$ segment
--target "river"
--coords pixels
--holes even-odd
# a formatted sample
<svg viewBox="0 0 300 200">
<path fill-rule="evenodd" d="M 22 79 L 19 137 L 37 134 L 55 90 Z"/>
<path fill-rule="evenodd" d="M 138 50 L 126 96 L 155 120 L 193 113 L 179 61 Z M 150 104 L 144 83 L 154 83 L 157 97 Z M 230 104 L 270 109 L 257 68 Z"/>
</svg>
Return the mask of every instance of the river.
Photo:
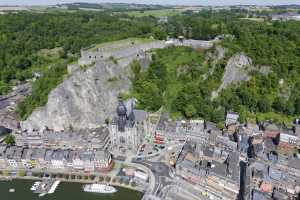
<svg viewBox="0 0 300 200">
<path fill-rule="evenodd" d="M 48 194 L 43 197 L 38 197 L 38 194 L 33 194 L 30 190 L 31 185 L 32 187 L 33 181 L 21 180 L 14 180 L 12 181 L 0 181 L 0 199 L 3 200 L 140 200 L 143 194 L 135 191 L 130 190 L 123 188 L 117 188 L 118 192 L 111 194 L 106 195 L 102 194 L 98 194 L 83 192 L 82 188 L 82 184 L 78 183 L 60 183 L 54 194 Z M 15 188 L 15 193 L 9 193 L 9 188 Z"/>
</svg>

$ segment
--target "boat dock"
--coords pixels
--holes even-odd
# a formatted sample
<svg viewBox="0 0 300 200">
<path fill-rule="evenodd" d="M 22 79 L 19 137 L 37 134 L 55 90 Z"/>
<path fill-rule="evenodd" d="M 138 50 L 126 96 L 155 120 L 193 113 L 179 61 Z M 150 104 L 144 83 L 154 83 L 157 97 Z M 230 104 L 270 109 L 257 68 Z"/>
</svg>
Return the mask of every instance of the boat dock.
<svg viewBox="0 0 300 200">
<path fill-rule="evenodd" d="M 41 195 L 39 196 L 47 195 L 45 194 L 50 194 L 54 193 L 60 182 L 60 181 L 52 179 L 48 179 L 44 180 L 39 184 L 38 185 L 34 191 L 32 192 L 39 194 Z"/>
<path fill-rule="evenodd" d="M 53 184 L 48 192 L 48 194 L 50 194 L 54 193 L 60 182 L 61 181 L 56 180 Z"/>
</svg>

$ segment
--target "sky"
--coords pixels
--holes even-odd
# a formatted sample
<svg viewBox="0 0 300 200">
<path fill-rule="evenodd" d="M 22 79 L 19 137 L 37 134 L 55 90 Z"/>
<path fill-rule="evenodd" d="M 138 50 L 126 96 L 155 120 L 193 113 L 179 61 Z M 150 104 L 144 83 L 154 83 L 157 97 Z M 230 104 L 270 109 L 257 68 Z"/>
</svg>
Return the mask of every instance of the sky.
<svg viewBox="0 0 300 200">
<path fill-rule="evenodd" d="M 238 5 L 243 4 L 243 5 L 247 4 L 266 5 L 273 5 L 292 4 L 296 4 L 300 5 L 300 0 L 0 0 L 0 5 L 52 5 L 60 3 L 84 2 L 97 3 L 109 2 L 114 3 L 130 3 L 153 4 L 163 4 L 184 5 Z"/>
</svg>

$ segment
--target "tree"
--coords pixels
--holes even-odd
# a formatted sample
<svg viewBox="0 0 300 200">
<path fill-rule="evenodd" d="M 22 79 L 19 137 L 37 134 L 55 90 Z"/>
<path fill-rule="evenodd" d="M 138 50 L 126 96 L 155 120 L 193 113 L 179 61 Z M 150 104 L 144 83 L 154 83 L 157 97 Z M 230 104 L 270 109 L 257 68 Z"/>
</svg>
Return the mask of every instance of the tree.
<svg viewBox="0 0 300 200">
<path fill-rule="evenodd" d="M 154 37 L 157 39 L 161 40 L 165 40 L 167 36 L 167 33 L 161 28 L 163 27 L 155 27 L 153 30 Z"/>
<path fill-rule="evenodd" d="M 225 109 L 222 107 L 218 109 L 215 109 L 211 114 L 211 121 L 216 123 L 224 121 L 225 117 Z"/>
<path fill-rule="evenodd" d="M 187 105 L 184 109 L 184 112 L 186 117 L 189 118 L 195 117 L 196 113 L 197 115 L 197 111 L 196 108 L 192 105 L 191 104 Z"/>
<path fill-rule="evenodd" d="M 294 106 L 294 102 L 290 100 L 289 99 L 286 103 L 285 108 L 285 113 L 289 115 L 293 115 L 295 112 L 296 108 Z"/>
<path fill-rule="evenodd" d="M 265 98 L 263 98 L 258 101 L 258 105 L 257 106 L 259 111 L 262 112 L 267 112 L 271 111 L 271 105 L 269 100 Z"/>
<path fill-rule="evenodd" d="M 300 115 L 300 98 L 297 98 L 294 105 L 295 109 L 295 113 L 298 115 Z"/>
<path fill-rule="evenodd" d="M 274 101 L 272 105 L 272 106 L 275 111 L 282 112 L 285 110 L 285 103 L 283 99 L 279 97 L 277 97 Z"/>
<path fill-rule="evenodd" d="M 138 100 L 142 107 L 144 107 L 149 110 L 155 111 L 159 109 L 161 107 L 162 103 L 162 95 L 160 90 L 156 84 L 152 82 L 148 81 L 144 81 L 146 82 L 142 82 L 140 86 L 141 89 L 140 90 L 139 98 Z"/>
<path fill-rule="evenodd" d="M 239 106 L 238 112 L 239 114 L 239 120 L 241 123 L 245 123 L 247 120 L 247 108 L 244 106 Z"/>
<path fill-rule="evenodd" d="M 7 145 L 15 145 L 16 141 L 15 143 L 15 136 L 11 134 L 10 134 L 6 136 L 4 140 Z"/>
<path fill-rule="evenodd" d="M 135 77 L 138 78 L 138 76 L 141 71 L 141 66 L 139 62 L 140 61 L 134 60 L 131 65 L 131 69 Z"/>
</svg>

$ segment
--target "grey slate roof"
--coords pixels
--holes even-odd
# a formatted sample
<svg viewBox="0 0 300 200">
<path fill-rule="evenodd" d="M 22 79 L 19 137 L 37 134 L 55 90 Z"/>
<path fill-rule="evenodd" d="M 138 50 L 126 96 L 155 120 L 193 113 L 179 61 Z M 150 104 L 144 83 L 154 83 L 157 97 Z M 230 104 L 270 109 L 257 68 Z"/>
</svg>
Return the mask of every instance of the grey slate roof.
<svg viewBox="0 0 300 200">
<path fill-rule="evenodd" d="M 63 160 L 64 158 L 64 151 L 59 149 L 56 150 L 55 149 L 52 155 L 52 160 Z"/>
<path fill-rule="evenodd" d="M 5 158 L 6 145 L 5 147 L 5 145 L 1 145 L 0 148 L 0 158 Z"/>
<path fill-rule="evenodd" d="M 146 111 L 142 110 L 134 110 L 134 113 L 133 111 L 135 118 L 135 119 L 137 122 L 141 122 L 147 119 L 148 113 Z"/>
<path fill-rule="evenodd" d="M 35 160 L 40 159 L 44 159 L 46 150 L 42 148 L 38 148 L 36 149 L 32 149 L 32 152 L 31 159 Z"/>
<path fill-rule="evenodd" d="M 290 158 L 288 162 L 288 166 L 292 168 L 294 168 L 300 170 L 300 159 L 296 158 Z"/>
<path fill-rule="evenodd" d="M 226 177 L 226 165 L 224 163 L 220 163 L 215 161 L 211 162 L 215 165 L 214 168 L 211 169 L 211 173 L 212 172 L 220 176 L 225 177 Z"/>
<path fill-rule="evenodd" d="M 23 151 L 23 147 L 16 147 L 15 150 L 13 157 L 13 159 L 18 160 L 20 160 L 22 156 Z"/>
<path fill-rule="evenodd" d="M 279 180 L 282 178 L 282 172 L 280 170 L 276 169 L 271 166 L 269 168 L 269 174 L 268 174 L 270 178 L 271 178 L 278 181 Z"/>
<path fill-rule="evenodd" d="M 110 153 L 108 151 L 102 150 L 98 150 L 94 152 L 94 160 L 104 160 L 109 158 L 110 157 Z"/>
<path fill-rule="evenodd" d="M 267 200 L 266 194 L 265 194 L 262 192 L 255 190 L 253 190 L 252 200 Z"/>
<path fill-rule="evenodd" d="M 5 157 L 8 159 L 13 159 L 13 157 L 15 150 L 16 147 L 15 146 L 11 146 L 6 149 Z"/>
<path fill-rule="evenodd" d="M 23 151 L 22 158 L 23 159 L 27 160 L 31 159 L 32 149 L 25 148 Z"/>
<path fill-rule="evenodd" d="M 81 160 L 86 161 L 93 161 L 94 157 L 94 155 L 92 151 L 85 151 L 81 153 L 80 156 Z"/>
<path fill-rule="evenodd" d="M 45 153 L 45 157 L 44 160 L 49 161 L 51 161 L 53 152 L 53 150 L 49 149 L 47 149 Z"/>
</svg>

